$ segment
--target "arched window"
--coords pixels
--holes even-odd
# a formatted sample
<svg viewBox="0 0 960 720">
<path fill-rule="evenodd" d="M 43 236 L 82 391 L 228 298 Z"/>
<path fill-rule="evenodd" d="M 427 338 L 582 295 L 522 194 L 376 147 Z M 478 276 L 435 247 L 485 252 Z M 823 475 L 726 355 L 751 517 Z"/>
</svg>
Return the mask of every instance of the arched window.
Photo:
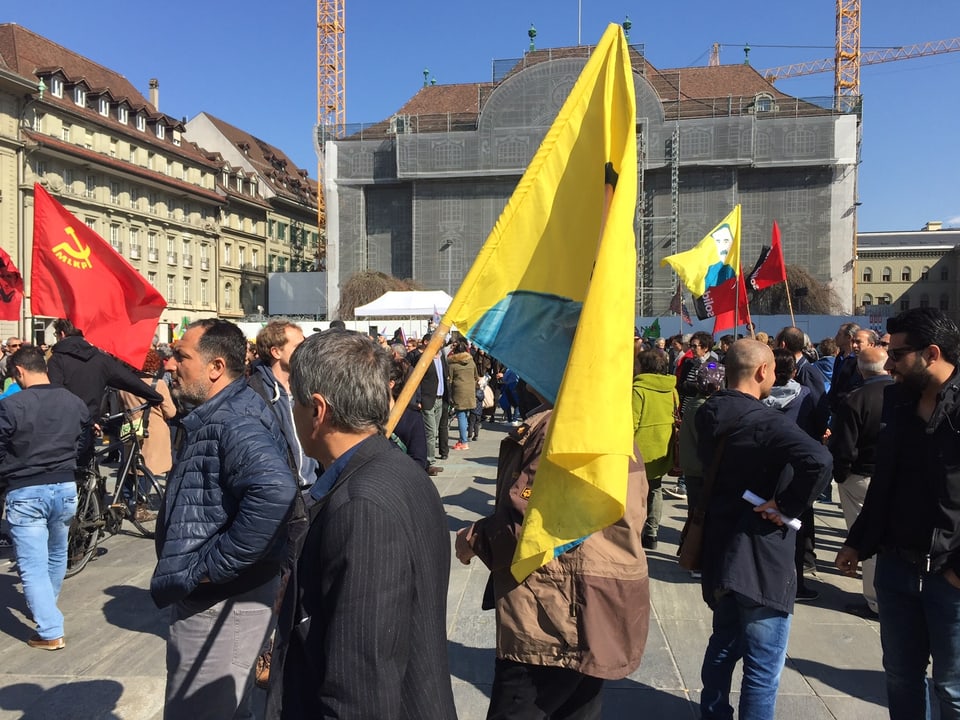
<svg viewBox="0 0 960 720">
<path fill-rule="evenodd" d="M 867 308 L 873 304 L 873 299 L 872 295 L 868 294 L 863 294 L 862 305 Z"/>
<path fill-rule="evenodd" d="M 877 301 L 879 305 L 890 305 L 892 302 L 892 298 L 890 294 L 885 294 L 879 297 L 878 297 Z"/>
<path fill-rule="evenodd" d="M 927 281 L 929 278 L 929 273 L 930 269 L 929 266 L 923 266 L 920 277 L 921 281 Z"/>
<path fill-rule="evenodd" d="M 872 282 L 872 268 L 868 266 L 863 268 L 862 275 L 862 282 Z"/>
<path fill-rule="evenodd" d="M 892 271 L 890 267 L 884 267 L 882 271 L 882 282 L 890 282 L 892 279 Z"/>
<path fill-rule="evenodd" d="M 904 266 L 901 271 L 901 281 L 906 282 L 911 282 L 911 268 L 908 266 Z"/>
</svg>

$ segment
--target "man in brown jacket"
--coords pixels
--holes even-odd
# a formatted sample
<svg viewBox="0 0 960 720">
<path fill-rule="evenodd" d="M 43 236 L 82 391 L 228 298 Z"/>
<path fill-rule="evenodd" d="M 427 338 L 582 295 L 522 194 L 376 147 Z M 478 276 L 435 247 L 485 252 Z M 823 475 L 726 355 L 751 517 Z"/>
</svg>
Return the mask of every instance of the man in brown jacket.
<svg viewBox="0 0 960 720">
<path fill-rule="evenodd" d="M 621 520 L 589 537 L 516 584 L 510 568 L 546 435 L 551 410 L 541 407 L 502 441 L 499 456 L 495 513 L 458 532 L 456 543 L 457 558 L 466 565 L 476 554 L 491 571 L 497 624 L 497 654 L 488 720 L 528 717 L 599 719 L 601 715 L 601 691 L 604 679 L 622 679 L 639 666 L 646 640 L 649 622 L 649 580 L 646 558 L 641 545 L 641 531 L 645 520 L 647 485 L 642 458 L 631 464 L 625 515 Z"/>
</svg>

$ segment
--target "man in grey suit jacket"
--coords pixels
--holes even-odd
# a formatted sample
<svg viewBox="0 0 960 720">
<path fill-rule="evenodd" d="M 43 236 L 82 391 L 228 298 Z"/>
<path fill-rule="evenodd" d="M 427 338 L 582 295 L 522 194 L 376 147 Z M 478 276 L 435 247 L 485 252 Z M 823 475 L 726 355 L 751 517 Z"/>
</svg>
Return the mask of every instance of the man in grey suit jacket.
<svg viewBox="0 0 960 720">
<path fill-rule="evenodd" d="M 303 448 L 326 469 L 315 487 L 331 488 L 308 510 L 311 521 L 295 576 L 288 587 L 278 629 L 280 638 L 274 655 L 267 716 L 271 718 L 388 717 L 403 720 L 452 720 L 456 718 L 447 658 L 445 620 L 450 554 L 449 532 L 439 494 L 423 469 L 382 434 L 389 414 L 388 381 L 390 356 L 362 334 L 343 330 L 331 330 L 309 337 L 291 357 L 291 390 L 294 400 L 294 420 Z"/>
</svg>

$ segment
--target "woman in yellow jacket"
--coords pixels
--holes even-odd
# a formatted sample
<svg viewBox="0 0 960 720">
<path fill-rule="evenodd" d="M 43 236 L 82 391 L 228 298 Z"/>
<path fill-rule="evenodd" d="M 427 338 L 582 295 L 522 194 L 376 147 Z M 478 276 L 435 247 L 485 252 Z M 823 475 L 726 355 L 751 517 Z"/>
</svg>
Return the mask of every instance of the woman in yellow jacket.
<svg viewBox="0 0 960 720">
<path fill-rule="evenodd" d="M 647 516 L 642 535 L 643 548 L 656 550 L 662 507 L 662 476 L 669 471 L 673 463 L 672 454 L 675 412 L 678 404 L 675 375 L 666 373 L 669 365 L 667 355 L 658 349 L 639 352 L 635 359 L 632 402 L 635 442 L 640 452 L 645 466 L 649 489 L 647 501 Z"/>
</svg>

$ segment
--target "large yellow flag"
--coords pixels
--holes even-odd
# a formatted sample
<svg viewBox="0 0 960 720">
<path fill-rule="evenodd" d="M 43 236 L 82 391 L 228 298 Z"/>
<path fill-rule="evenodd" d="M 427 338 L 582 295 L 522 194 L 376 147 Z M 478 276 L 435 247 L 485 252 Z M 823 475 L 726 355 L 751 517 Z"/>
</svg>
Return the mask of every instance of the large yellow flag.
<svg viewBox="0 0 960 720">
<path fill-rule="evenodd" d="M 660 265 L 670 265 L 678 275 L 683 283 L 695 298 L 702 296 L 708 288 L 719 286 L 726 281 L 739 274 L 740 262 L 741 207 L 738 203 L 728 215 L 695 246 L 690 250 L 663 258 Z"/>
<path fill-rule="evenodd" d="M 470 340 L 514 370 L 555 406 L 512 569 L 518 582 L 575 543 L 622 518 L 625 506 L 628 463 L 633 451 L 631 393 L 636 261 L 634 222 L 637 189 L 636 116 L 633 75 L 624 34 L 618 25 L 609 25 L 447 311 L 443 322 L 466 330 Z"/>
</svg>

